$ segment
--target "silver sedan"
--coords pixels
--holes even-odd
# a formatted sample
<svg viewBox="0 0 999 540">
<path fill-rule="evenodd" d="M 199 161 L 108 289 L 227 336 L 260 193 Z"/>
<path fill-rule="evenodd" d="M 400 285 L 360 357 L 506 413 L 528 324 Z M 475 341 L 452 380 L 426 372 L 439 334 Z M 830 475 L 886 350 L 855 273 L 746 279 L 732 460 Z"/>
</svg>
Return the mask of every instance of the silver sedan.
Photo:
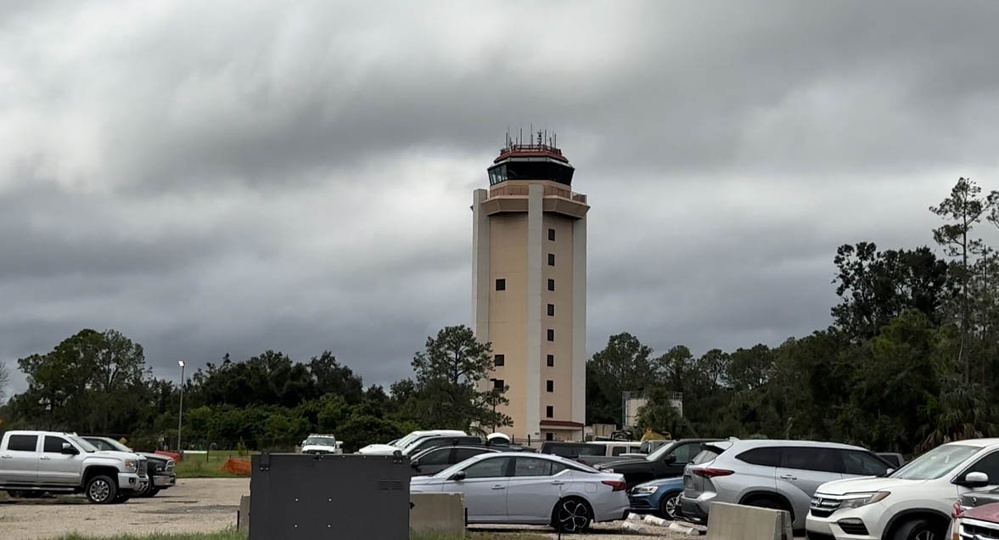
<svg viewBox="0 0 999 540">
<path fill-rule="evenodd" d="M 577 462 L 553 455 L 516 452 L 500 452 L 479 455 L 445 469 L 432 476 L 414 477 L 411 481 L 411 493 L 430 492 L 463 493 L 469 523 L 549 525 L 564 532 L 578 532 L 587 528 L 592 522 L 620 520 L 625 518 L 630 507 L 623 475 L 602 472 Z"/>
</svg>

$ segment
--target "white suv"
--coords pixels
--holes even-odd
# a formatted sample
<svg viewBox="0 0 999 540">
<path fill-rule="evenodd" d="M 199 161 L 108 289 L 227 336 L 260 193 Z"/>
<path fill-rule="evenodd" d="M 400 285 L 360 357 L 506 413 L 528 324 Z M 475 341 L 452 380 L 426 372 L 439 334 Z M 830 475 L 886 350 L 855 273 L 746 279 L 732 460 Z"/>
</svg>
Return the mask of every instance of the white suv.
<svg viewBox="0 0 999 540">
<path fill-rule="evenodd" d="M 846 479 L 824 483 L 816 490 L 806 521 L 808 540 L 944 540 L 950 527 L 953 504 L 965 493 L 992 489 L 999 485 L 999 438 L 965 440 L 944 444 L 921 456 L 887 477 Z"/>
</svg>

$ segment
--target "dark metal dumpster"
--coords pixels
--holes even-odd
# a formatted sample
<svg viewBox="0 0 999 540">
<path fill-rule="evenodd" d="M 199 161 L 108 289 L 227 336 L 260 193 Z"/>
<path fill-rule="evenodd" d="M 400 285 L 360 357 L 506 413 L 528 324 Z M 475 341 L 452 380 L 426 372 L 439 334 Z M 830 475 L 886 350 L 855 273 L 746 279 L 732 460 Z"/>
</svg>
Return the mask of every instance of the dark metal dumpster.
<svg viewBox="0 0 999 540">
<path fill-rule="evenodd" d="M 381 540 L 403 540 L 409 537 L 411 469 L 408 456 L 377 456 L 353 454 L 321 454 L 265 453 L 251 457 L 249 540 L 337 539 L 348 540 L 376 539 Z"/>
</svg>

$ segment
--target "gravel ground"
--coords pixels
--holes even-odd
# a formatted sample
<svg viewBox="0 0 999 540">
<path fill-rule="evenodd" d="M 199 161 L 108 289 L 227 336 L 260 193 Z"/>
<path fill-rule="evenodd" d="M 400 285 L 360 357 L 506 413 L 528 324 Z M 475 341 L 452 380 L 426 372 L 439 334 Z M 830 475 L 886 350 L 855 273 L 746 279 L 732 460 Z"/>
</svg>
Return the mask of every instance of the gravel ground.
<svg viewBox="0 0 999 540">
<path fill-rule="evenodd" d="M 152 499 L 133 499 L 120 505 L 94 505 L 88 503 L 81 497 L 27 500 L 0 499 L 0 539 L 48 540 L 73 533 L 90 536 L 111 536 L 126 533 L 136 534 L 212 532 L 235 526 L 240 497 L 249 493 L 249 478 L 215 478 L 211 479 L 180 479 L 175 487 L 163 491 Z M 656 538 L 662 540 L 705 539 L 705 536 L 691 536 L 665 528 L 643 525 L 645 534 L 624 530 L 622 522 L 594 524 L 592 532 L 581 536 L 586 540 L 638 540 Z M 494 532 L 501 538 L 507 533 L 532 533 L 557 538 L 548 527 L 514 526 L 472 526 L 469 530 Z"/>
<path fill-rule="evenodd" d="M 87 503 L 82 497 L 30 500 L 0 500 L 0 538 L 39 540 L 56 538 L 73 533 L 91 536 L 110 536 L 127 533 L 135 534 L 213 532 L 235 525 L 241 495 L 249 494 L 249 480 L 241 478 L 227 479 L 180 479 L 176 486 L 160 492 L 156 497 L 145 499 L 132 499 L 123 504 L 113 505 L 96 505 Z"/>
</svg>

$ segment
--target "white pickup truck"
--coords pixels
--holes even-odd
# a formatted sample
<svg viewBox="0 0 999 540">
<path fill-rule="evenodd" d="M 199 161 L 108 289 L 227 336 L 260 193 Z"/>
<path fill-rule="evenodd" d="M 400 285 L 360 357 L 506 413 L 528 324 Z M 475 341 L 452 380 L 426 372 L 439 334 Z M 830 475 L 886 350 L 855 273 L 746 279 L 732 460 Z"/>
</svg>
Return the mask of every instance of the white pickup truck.
<svg viewBox="0 0 999 540">
<path fill-rule="evenodd" d="M 90 502 L 99 504 L 120 503 L 139 493 L 147 482 L 147 460 L 141 456 L 133 453 L 99 450 L 76 434 L 44 431 L 18 431 L 7 431 L 0 442 L 0 489 L 15 495 L 21 493 L 84 493 Z"/>
</svg>

